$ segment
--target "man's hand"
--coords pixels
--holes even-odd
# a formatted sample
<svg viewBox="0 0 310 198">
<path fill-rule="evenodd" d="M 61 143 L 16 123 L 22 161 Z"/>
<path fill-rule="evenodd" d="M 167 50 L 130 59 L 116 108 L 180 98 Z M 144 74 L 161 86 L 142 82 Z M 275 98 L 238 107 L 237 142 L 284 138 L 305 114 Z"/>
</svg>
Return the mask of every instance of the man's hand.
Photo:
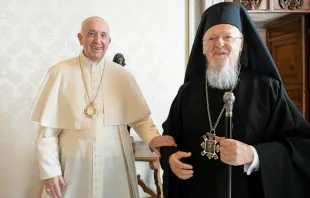
<svg viewBox="0 0 310 198">
<path fill-rule="evenodd" d="M 60 185 L 66 185 L 64 180 L 62 176 L 58 176 L 56 177 L 44 180 L 44 184 L 46 192 L 53 198 L 60 198 L 62 197 Z M 59 183 L 60 181 L 60 184 Z"/>
<path fill-rule="evenodd" d="M 193 169 L 192 165 L 187 164 L 180 161 L 181 158 L 186 158 L 191 156 L 191 153 L 184 152 L 178 151 L 170 156 L 169 158 L 169 162 L 171 169 L 176 176 L 181 179 L 185 180 L 191 178 L 193 175 Z"/>
<path fill-rule="evenodd" d="M 177 144 L 175 142 L 174 138 L 170 136 L 157 136 L 155 137 L 150 141 L 149 146 L 160 158 L 160 154 L 159 147 L 168 146 L 177 146 Z"/>
<path fill-rule="evenodd" d="M 217 140 L 220 144 L 220 157 L 221 161 L 227 164 L 233 165 L 236 166 L 243 165 L 248 163 L 252 163 L 254 156 L 253 150 L 252 150 L 250 146 L 242 142 L 236 140 L 230 139 L 226 139 L 223 137 L 216 137 L 216 142 Z"/>
</svg>

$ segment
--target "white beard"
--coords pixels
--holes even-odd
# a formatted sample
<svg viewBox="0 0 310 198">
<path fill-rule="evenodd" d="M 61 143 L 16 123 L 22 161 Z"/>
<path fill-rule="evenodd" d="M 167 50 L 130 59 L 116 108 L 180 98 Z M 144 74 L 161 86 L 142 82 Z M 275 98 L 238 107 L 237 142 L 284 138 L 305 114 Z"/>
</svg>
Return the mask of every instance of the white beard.
<svg viewBox="0 0 310 198">
<path fill-rule="evenodd" d="M 238 81 L 239 72 L 239 57 L 234 65 L 224 64 L 222 68 L 220 70 L 215 66 L 209 65 L 207 68 L 207 72 L 206 72 L 208 83 L 211 87 L 219 89 L 231 89 L 235 87 Z"/>
</svg>

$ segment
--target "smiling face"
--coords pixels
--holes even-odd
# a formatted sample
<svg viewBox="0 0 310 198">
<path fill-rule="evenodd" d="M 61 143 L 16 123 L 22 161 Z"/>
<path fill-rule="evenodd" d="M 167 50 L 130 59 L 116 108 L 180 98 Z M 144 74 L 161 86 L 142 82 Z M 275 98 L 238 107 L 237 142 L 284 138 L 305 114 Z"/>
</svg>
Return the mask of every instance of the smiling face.
<svg viewBox="0 0 310 198">
<path fill-rule="evenodd" d="M 221 70 L 223 66 L 228 65 L 235 65 L 239 57 L 240 52 L 242 51 L 243 43 L 242 35 L 238 28 L 232 25 L 228 24 L 221 24 L 212 27 L 205 33 L 203 41 L 203 53 L 207 58 L 208 66 L 215 67 L 219 70 Z"/>
<path fill-rule="evenodd" d="M 239 71 L 239 58 L 243 45 L 243 40 L 242 35 L 238 28 L 234 26 L 227 24 L 222 24 L 211 27 L 205 34 L 203 40 L 203 52 L 207 59 L 207 77 L 209 85 L 212 87 L 220 89 L 232 89 L 236 85 L 238 81 Z"/>
<path fill-rule="evenodd" d="M 109 45 L 111 41 L 110 35 L 109 28 L 108 24 L 101 18 L 99 17 L 91 17 L 87 19 L 82 23 L 82 25 L 81 32 L 78 34 L 78 38 L 80 43 L 83 47 L 83 52 L 86 57 L 90 60 L 94 62 L 99 62 L 104 56 Z"/>
</svg>

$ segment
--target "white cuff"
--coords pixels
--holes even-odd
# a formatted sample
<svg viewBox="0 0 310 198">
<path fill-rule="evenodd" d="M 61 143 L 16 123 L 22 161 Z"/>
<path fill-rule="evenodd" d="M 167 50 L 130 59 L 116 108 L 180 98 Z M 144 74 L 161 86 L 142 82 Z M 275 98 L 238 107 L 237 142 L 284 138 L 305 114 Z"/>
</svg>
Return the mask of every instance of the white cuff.
<svg viewBox="0 0 310 198">
<path fill-rule="evenodd" d="M 250 163 L 244 164 L 244 172 L 248 173 L 246 174 L 249 175 L 253 172 L 256 171 L 258 171 L 260 162 L 259 163 L 259 159 L 256 149 L 252 146 L 250 146 L 253 151 L 254 156 L 253 159 L 252 163 Z"/>
<path fill-rule="evenodd" d="M 149 145 L 149 142 L 155 137 L 160 135 L 157 128 L 150 117 L 149 116 L 145 118 L 137 121 L 133 123 L 127 124 L 131 127 L 132 127 L 146 145 Z"/>
<path fill-rule="evenodd" d="M 42 127 L 40 126 L 38 133 L 38 137 L 36 141 L 37 151 L 39 163 L 40 171 L 40 179 L 43 180 L 54 177 L 63 175 L 62 174 L 61 165 L 60 165 L 58 149 L 58 138 L 59 130 L 55 129 L 48 128 Z"/>
</svg>

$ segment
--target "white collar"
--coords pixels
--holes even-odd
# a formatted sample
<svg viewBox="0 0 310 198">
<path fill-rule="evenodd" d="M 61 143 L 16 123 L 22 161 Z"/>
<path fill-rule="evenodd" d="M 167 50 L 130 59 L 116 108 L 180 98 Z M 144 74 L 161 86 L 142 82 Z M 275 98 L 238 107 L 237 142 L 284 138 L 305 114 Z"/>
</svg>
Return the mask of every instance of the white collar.
<svg viewBox="0 0 310 198">
<path fill-rule="evenodd" d="M 83 65 L 92 66 L 96 67 L 100 65 L 100 63 L 104 63 L 105 62 L 104 58 L 102 59 L 100 59 L 102 60 L 98 62 L 94 62 L 92 61 L 84 55 L 83 51 L 82 51 L 79 56 L 80 56 L 81 64 Z"/>
</svg>

